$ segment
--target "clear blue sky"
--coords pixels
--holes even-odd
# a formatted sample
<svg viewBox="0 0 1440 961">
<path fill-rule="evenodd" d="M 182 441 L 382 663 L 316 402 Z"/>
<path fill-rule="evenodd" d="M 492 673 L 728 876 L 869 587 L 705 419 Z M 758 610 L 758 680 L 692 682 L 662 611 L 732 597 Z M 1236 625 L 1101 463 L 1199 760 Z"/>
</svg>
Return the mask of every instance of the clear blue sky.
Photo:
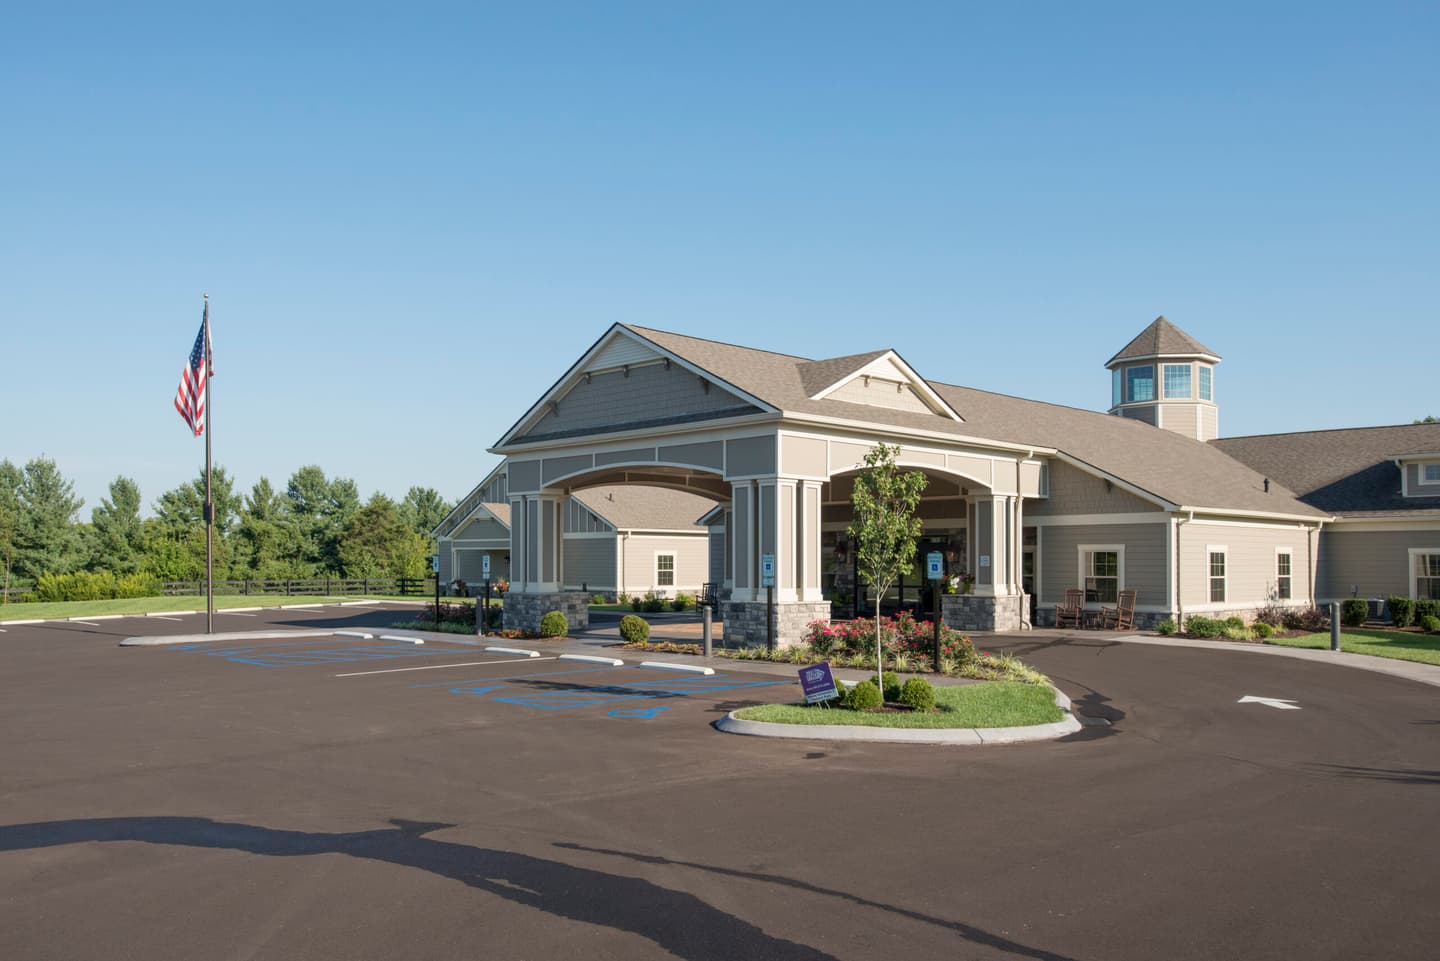
<svg viewBox="0 0 1440 961">
<path fill-rule="evenodd" d="M 306 462 L 398 497 L 413 483 L 459 498 L 496 462 L 485 450 L 611 322 L 624 321 L 816 357 L 891 346 L 933 379 L 1103 410 L 1110 400 L 1105 360 L 1161 312 L 1225 357 L 1215 381 L 1224 435 L 1403 422 L 1440 410 L 1440 56 L 1440 4 L 1137 4 L 664 3 L 194 5 L 8 8 L 0 34 L 0 458 L 55 457 L 92 510 L 116 473 L 136 477 L 147 503 L 195 472 L 204 459 L 170 402 L 209 291 L 216 337 L 215 452 L 245 489 L 264 473 L 278 485 Z"/>
</svg>

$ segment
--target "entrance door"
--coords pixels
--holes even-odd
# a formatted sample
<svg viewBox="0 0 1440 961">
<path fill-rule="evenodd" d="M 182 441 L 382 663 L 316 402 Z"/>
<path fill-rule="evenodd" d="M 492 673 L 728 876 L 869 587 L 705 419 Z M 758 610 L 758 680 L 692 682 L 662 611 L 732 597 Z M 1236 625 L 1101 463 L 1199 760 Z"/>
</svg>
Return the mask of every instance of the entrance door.
<svg viewBox="0 0 1440 961">
<path fill-rule="evenodd" d="M 1032 547 L 1024 547 L 1022 554 L 1022 591 L 1029 597 L 1029 624 L 1034 624 L 1037 610 L 1036 573 L 1036 549 Z"/>
</svg>

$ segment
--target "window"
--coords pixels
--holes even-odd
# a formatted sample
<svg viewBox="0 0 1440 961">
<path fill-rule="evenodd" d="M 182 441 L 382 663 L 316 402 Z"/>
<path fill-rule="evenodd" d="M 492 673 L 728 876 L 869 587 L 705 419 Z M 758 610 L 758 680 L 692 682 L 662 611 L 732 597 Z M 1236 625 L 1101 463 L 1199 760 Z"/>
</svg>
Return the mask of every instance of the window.
<svg viewBox="0 0 1440 961">
<path fill-rule="evenodd" d="M 1086 603 L 1113 604 L 1117 602 L 1123 576 L 1123 547 L 1111 545 L 1080 546 L 1081 587 L 1084 591 Z"/>
<path fill-rule="evenodd" d="M 1201 366 L 1199 369 L 1199 399 L 1207 401 L 1212 401 L 1212 383 L 1213 369 L 1207 366 Z"/>
<path fill-rule="evenodd" d="M 1288 549 L 1277 551 L 1276 558 L 1276 598 L 1282 600 L 1292 599 L 1292 552 Z"/>
<path fill-rule="evenodd" d="M 1118 368 L 1112 371 L 1112 406 L 1119 406 L 1122 402 L 1122 377 L 1121 370 Z"/>
<path fill-rule="evenodd" d="M 1127 400 L 1131 402 L 1155 400 L 1154 369 L 1153 365 L 1127 368 Z"/>
<path fill-rule="evenodd" d="M 1423 464 L 1422 475 L 1422 483 L 1430 484 L 1435 483 L 1440 483 L 1440 463 Z"/>
<path fill-rule="evenodd" d="M 1223 603 L 1226 599 L 1226 548 L 1209 547 L 1208 551 L 1209 557 L 1209 598 L 1212 603 Z"/>
<path fill-rule="evenodd" d="M 675 554 L 656 554 L 656 586 L 673 586 L 675 582 Z"/>
<path fill-rule="evenodd" d="M 1415 597 L 1419 599 L 1440 600 L 1440 552 L 1433 553 L 1415 553 Z"/>
<path fill-rule="evenodd" d="M 1183 399 L 1191 399 L 1191 365 L 1172 365 L 1166 364 L 1163 368 L 1164 397 L 1168 399 L 1178 398 Z"/>
</svg>

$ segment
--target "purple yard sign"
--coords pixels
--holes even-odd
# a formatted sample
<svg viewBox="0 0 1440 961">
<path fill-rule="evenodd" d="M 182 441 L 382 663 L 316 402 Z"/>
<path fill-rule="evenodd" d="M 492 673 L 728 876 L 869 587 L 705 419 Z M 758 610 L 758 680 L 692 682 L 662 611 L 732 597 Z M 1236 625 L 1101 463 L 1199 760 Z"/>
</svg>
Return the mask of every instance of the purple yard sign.
<svg viewBox="0 0 1440 961">
<path fill-rule="evenodd" d="M 807 704 L 830 699 L 837 697 L 837 690 L 828 662 L 804 667 L 798 671 L 800 682 Z"/>
</svg>

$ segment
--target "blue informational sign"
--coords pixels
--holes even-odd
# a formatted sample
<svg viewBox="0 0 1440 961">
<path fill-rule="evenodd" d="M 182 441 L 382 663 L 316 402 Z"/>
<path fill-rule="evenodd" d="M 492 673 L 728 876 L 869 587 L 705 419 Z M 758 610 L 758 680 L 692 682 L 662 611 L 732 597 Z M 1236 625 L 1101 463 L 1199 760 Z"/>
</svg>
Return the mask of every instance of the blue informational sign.
<svg viewBox="0 0 1440 961">
<path fill-rule="evenodd" d="M 491 571 L 490 562 L 490 556 L 488 553 L 482 555 L 482 575 L 484 579 L 489 580 Z"/>
<path fill-rule="evenodd" d="M 831 699 L 837 696 L 837 690 L 828 662 L 807 666 L 798 671 L 800 682 L 807 704 Z"/>
<path fill-rule="evenodd" d="M 775 586 L 775 558 L 773 554 L 762 554 L 761 573 L 762 587 L 771 587 Z"/>
<path fill-rule="evenodd" d="M 931 552 L 927 554 L 927 579 L 936 580 L 943 578 L 943 555 L 939 552 Z"/>
</svg>

